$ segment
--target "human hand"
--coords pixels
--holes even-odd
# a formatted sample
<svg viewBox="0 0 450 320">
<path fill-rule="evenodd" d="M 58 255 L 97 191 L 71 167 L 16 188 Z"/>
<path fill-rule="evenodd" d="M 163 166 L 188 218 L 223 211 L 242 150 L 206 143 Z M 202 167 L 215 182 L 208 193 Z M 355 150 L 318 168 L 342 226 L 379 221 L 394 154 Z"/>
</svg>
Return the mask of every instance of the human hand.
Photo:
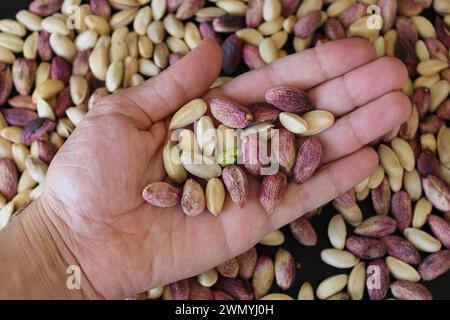
<svg viewBox="0 0 450 320">
<path fill-rule="evenodd" d="M 208 91 L 209 87 L 219 74 L 222 60 L 219 47 L 212 41 L 206 41 L 183 59 L 157 77 L 138 87 L 121 91 L 104 99 L 89 113 L 55 157 L 48 171 L 44 194 L 39 200 L 41 212 L 55 227 L 59 236 L 77 261 L 92 286 L 100 297 L 109 298 L 127 297 L 144 290 L 198 274 L 244 252 L 269 232 L 290 222 L 307 212 L 326 203 L 351 188 L 371 173 L 377 165 L 377 154 L 370 148 L 365 146 L 383 135 L 404 121 L 410 113 L 410 102 L 400 90 L 408 79 L 405 67 L 396 58 L 384 58 L 377 60 L 371 43 L 360 39 L 347 39 L 324 45 L 281 59 L 262 69 L 243 74 L 219 88 Z M 328 164 L 302 185 L 290 184 L 281 202 L 272 215 L 266 215 L 258 200 L 258 186 L 251 187 L 249 202 L 243 210 L 234 205 L 228 197 L 221 215 L 216 217 L 206 212 L 196 217 L 187 217 L 178 206 L 170 208 L 158 208 L 150 205 L 142 199 L 142 190 L 149 183 L 163 180 L 165 174 L 162 162 L 162 150 L 168 135 L 168 121 L 173 113 L 187 102 L 202 95 L 226 97 L 245 105 L 263 101 L 266 89 L 281 85 L 288 85 L 306 89 L 317 109 L 325 109 L 339 117 L 334 126 L 319 135 L 324 151 L 322 165 Z"/>
</svg>

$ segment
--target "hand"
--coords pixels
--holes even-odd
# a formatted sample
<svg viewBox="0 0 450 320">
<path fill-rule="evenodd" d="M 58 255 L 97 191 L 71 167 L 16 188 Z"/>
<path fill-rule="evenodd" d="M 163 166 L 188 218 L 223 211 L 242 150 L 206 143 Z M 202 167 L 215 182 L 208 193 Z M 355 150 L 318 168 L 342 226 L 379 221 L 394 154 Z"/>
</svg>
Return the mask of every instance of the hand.
<svg viewBox="0 0 450 320">
<path fill-rule="evenodd" d="M 138 87 L 125 90 L 103 99 L 87 116 L 59 152 L 50 166 L 43 196 L 39 201 L 46 214 L 100 297 L 109 298 L 127 297 L 150 288 L 195 275 L 247 250 L 269 232 L 290 222 L 351 188 L 371 173 L 377 165 L 377 153 L 366 146 L 406 120 L 410 111 L 410 101 L 400 90 L 408 80 L 405 67 L 395 58 L 384 58 L 377 60 L 371 44 L 361 39 L 345 39 L 286 57 L 262 69 L 246 73 L 218 88 L 208 91 L 209 87 L 219 74 L 222 60 L 220 50 L 212 41 L 205 41 L 199 47 L 166 71 Z M 295 86 L 307 90 L 317 108 L 327 110 L 340 117 L 333 127 L 319 135 L 324 150 L 323 164 L 329 164 L 302 185 L 292 184 L 272 215 L 267 216 L 258 201 L 257 187 L 252 187 L 248 205 L 242 210 L 227 197 L 223 212 L 217 217 L 206 212 L 196 217 L 186 217 L 179 206 L 165 209 L 151 206 L 142 199 L 142 190 L 149 183 L 163 180 L 165 175 L 162 160 L 162 150 L 168 135 L 168 121 L 173 113 L 187 102 L 202 95 L 226 97 L 246 105 L 264 100 L 264 93 L 267 89 L 281 85 Z"/>
</svg>

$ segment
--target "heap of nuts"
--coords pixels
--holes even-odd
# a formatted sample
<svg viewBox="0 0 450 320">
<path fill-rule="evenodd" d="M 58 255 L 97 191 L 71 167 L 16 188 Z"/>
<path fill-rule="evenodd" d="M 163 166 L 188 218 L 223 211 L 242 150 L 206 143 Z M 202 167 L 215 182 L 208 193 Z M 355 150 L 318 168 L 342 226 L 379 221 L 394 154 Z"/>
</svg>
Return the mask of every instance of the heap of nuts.
<svg viewBox="0 0 450 320">
<path fill-rule="evenodd" d="M 216 98 L 210 99 L 209 108 L 212 116 L 220 123 L 216 129 L 213 119 L 205 114 L 208 108 L 207 103 L 201 99 L 191 101 L 176 112 L 171 120 L 169 128 L 174 131 L 170 135 L 179 143 L 175 144 L 170 138 L 165 147 L 163 153 L 164 167 L 169 178 L 175 183 L 184 184 L 183 190 L 165 182 L 156 182 L 149 185 L 143 190 L 143 197 L 147 202 L 160 207 L 171 207 L 180 203 L 185 214 L 189 216 L 199 215 L 207 208 L 213 215 L 218 215 L 222 209 L 225 198 L 225 186 L 233 202 L 244 208 L 247 202 L 249 187 L 247 173 L 236 164 L 243 164 L 248 173 L 257 176 L 264 176 L 260 185 L 259 201 L 268 214 L 272 213 L 277 201 L 281 200 L 291 173 L 297 183 L 303 183 L 312 176 L 319 166 L 323 149 L 318 139 L 312 136 L 332 127 L 335 117 L 327 111 L 314 110 L 311 101 L 303 90 L 291 87 L 279 87 L 268 90 L 265 95 L 266 102 L 245 107 L 233 101 Z M 188 178 L 188 173 L 196 177 L 207 180 L 206 193 L 198 181 L 193 178 Z M 295 143 L 296 135 L 304 137 L 297 154 Z M 278 129 L 274 126 L 278 120 L 282 127 Z"/>
<path fill-rule="evenodd" d="M 444 0 L 195 0 L 32 0 L 27 10 L 18 11 L 15 19 L 0 19 L 0 230 L 31 201 L 40 196 L 48 167 L 53 157 L 85 115 L 101 98 L 120 89 L 138 85 L 173 64 L 207 38 L 215 40 L 223 50 L 223 73 L 212 86 L 218 86 L 228 81 L 245 67 L 251 70 L 260 68 L 295 51 L 299 52 L 331 41 L 348 37 L 364 37 L 372 43 L 378 57 L 394 56 L 402 60 L 408 68 L 410 78 L 404 90 L 414 106 L 408 120 L 374 144 L 379 153 L 380 164 L 373 174 L 347 193 L 334 200 L 331 207 L 338 213 L 331 218 L 328 233 L 332 249 L 326 249 L 320 254 L 325 263 L 351 271 L 328 278 L 320 283 L 295 284 L 295 263 L 292 254 L 281 247 L 273 259 L 266 255 L 259 256 L 255 248 L 197 277 L 150 290 L 144 295 L 149 298 L 178 299 L 247 299 L 251 298 L 290 299 L 285 293 L 269 293 L 273 281 L 282 291 L 299 287 L 298 299 L 361 299 L 366 291 L 371 299 L 384 299 L 390 291 L 396 299 L 429 299 L 431 295 L 423 284 L 444 274 L 450 269 L 450 149 L 450 66 L 450 1 Z M 263 176 L 262 183 L 282 185 L 292 171 L 294 180 L 303 181 L 296 175 L 295 154 L 290 141 L 313 130 L 308 114 L 330 120 L 329 116 L 318 110 L 296 113 L 280 109 L 269 97 L 268 104 L 244 107 L 229 101 L 193 101 L 190 108 L 199 111 L 195 126 L 182 122 L 183 116 L 175 119 L 172 136 L 164 151 L 164 164 L 170 180 L 186 189 L 186 195 L 197 195 L 199 188 L 206 189 L 205 206 L 214 214 L 219 214 L 227 188 L 232 199 L 244 206 L 246 197 L 235 191 L 245 185 L 245 171 L 258 177 L 270 162 L 282 167 L 275 173 Z M 301 245 L 315 246 L 318 237 L 310 221 L 320 213 L 318 209 L 291 223 L 289 229 Z M 254 136 L 261 137 L 275 151 L 266 163 L 252 162 L 247 157 L 261 160 L 253 148 L 260 144 L 249 141 Z M 188 214 L 195 215 L 204 205 L 191 206 L 192 196 L 183 197 L 183 192 L 174 185 L 172 202 L 180 202 Z M 284 233 L 277 229 L 261 240 L 260 245 L 281 246 L 284 242 Z M 243 127 L 227 124 L 224 105 L 239 109 Z M 203 187 L 202 174 L 211 172 L 198 170 L 195 153 L 216 172 Z M 275 205 L 273 194 L 261 192 L 263 207 L 270 213 Z M 358 203 L 366 199 L 373 204 L 373 216 L 365 219 Z M 278 152 L 272 146 L 277 141 L 294 153 Z M 199 134 L 213 127 L 211 139 L 199 139 Z M 315 141 L 314 137 L 301 137 L 302 141 Z M 374 275 L 378 275 L 378 287 L 373 285 Z M 204 115 L 208 104 L 211 117 Z M 187 179 L 188 173 L 201 179 Z M 237 187 L 231 184 L 237 178 L 240 183 Z M 347 236 L 349 226 L 354 234 Z"/>
</svg>

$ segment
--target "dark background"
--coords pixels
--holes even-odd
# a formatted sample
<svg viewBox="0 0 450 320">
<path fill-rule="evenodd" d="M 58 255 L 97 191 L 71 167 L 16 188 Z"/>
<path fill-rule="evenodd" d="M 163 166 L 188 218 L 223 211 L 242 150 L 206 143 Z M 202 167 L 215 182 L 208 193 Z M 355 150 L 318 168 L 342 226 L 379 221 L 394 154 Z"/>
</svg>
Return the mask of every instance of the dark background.
<svg viewBox="0 0 450 320">
<path fill-rule="evenodd" d="M 295 284 L 291 290 L 287 293 L 296 298 L 300 287 L 303 282 L 310 281 L 315 290 L 322 280 L 329 276 L 344 273 L 349 274 L 350 270 L 337 269 L 327 265 L 320 259 L 320 254 L 321 250 L 331 247 L 327 235 L 327 228 L 329 220 L 335 212 L 330 204 L 324 208 L 319 216 L 312 219 L 312 223 L 318 235 L 319 239 L 317 246 L 313 247 L 305 247 L 301 245 L 292 237 L 288 228 L 283 229 L 286 239 L 283 247 L 292 253 L 298 265 Z M 439 278 L 429 282 L 421 282 L 432 292 L 434 299 L 443 299 L 450 300 L 450 272 L 448 272 Z M 16 13 L 20 10 L 28 7 L 30 0 L 4 0 L 0 2 L 0 18 L 14 18 Z M 365 217 L 367 217 L 375 214 L 370 202 L 370 194 L 368 200 L 364 201 L 360 206 Z M 267 254 L 274 257 L 277 248 L 258 246 L 258 254 Z M 274 285 L 272 292 L 281 292 L 281 290 Z M 351 227 L 347 225 L 349 235 Z M 364 297 L 367 298 L 367 292 Z"/>
</svg>

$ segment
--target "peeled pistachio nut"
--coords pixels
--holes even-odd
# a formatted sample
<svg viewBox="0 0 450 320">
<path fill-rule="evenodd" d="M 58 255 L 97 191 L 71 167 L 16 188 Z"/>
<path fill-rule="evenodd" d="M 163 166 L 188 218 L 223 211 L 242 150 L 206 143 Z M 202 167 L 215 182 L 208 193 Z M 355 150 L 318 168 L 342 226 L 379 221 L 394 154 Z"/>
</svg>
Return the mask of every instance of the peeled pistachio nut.
<svg viewBox="0 0 450 320">
<path fill-rule="evenodd" d="M 422 228 L 425 224 L 427 220 L 427 217 L 431 214 L 432 208 L 432 204 L 425 198 L 421 198 L 416 203 L 414 208 L 412 224 L 413 227 L 418 229 Z"/>
<path fill-rule="evenodd" d="M 206 206 L 205 195 L 203 189 L 199 183 L 193 179 L 189 179 L 185 181 L 181 198 L 181 206 L 185 214 L 189 216 L 196 216 L 203 212 Z"/>
<path fill-rule="evenodd" d="M 16 58 L 14 54 L 9 50 L 5 48 L 1 47 L 0 48 L 0 62 L 4 62 L 8 64 L 12 64 L 15 60 Z"/>
<path fill-rule="evenodd" d="M 12 200 L 13 204 L 14 202 L 15 212 L 16 210 L 15 214 L 17 214 L 19 213 L 31 202 L 30 195 L 32 191 L 33 190 L 24 190 L 16 195 Z"/>
<path fill-rule="evenodd" d="M 15 126 L 25 127 L 28 123 L 37 118 L 37 113 L 31 110 L 20 108 L 11 108 L 9 109 L 5 109 L 3 110 L 3 114 L 6 120 L 10 125 Z"/>
<path fill-rule="evenodd" d="M 104 81 L 106 80 L 106 78 L 109 62 L 108 47 L 105 45 L 101 45 L 94 48 L 89 58 L 89 65 L 90 69 L 93 73 L 97 79 Z"/>
<path fill-rule="evenodd" d="M 358 19 L 352 23 L 349 27 L 347 32 L 347 36 L 357 36 L 365 38 L 371 41 L 374 41 L 379 35 L 379 29 L 375 28 L 368 28 L 369 24 L 370 26 L 369 16 L 365 16 Z"/>
<path fill-rule="evenodd" d="M 419 34 L 421 38 L 425 39 L 432 38 L 436 38 L 436 31 L 432 24 L 429 20 L 422 16 L 415 16 L 411 18 L 412 21 L 416 27 Z"/>
<path fill-rule="evenodd" d="M 272 259 L 268 256 L 262 256 L 258 258 L 258 259 L 252 280 L 252 284 L 254 293 L 256 299 L 260 298 L 267 294 L 271 287 L 274 279 L 274 265 Z"/>
<path fill-rule="evenodd" d="M 357 236 L 351 235 L 346 241 L 346 249 L 358 257 L 362 259 L 368 260 L 372 259 L 379 258 L 385 255 L 386 251 L 384 244 L 380 240 L 364 237 Z"/>
<path fill-rule="evenodd" d="M 167 183 L 161 182 L 155 182 L 150 184 L 145 188 L 143 192 L 143 199 L 153 205 L 160 207 L 171 207 L 177 205 L 181 199 L 182 191 L 181 189 L 174 187 Z"/>
<path fill-rule="evenodd" d="M 38 85 L 37 86 L 34 91 L 32 96 L 34 104 L 35 103 L 37 103 L 38 99 L 49 100 L 50 100 L 58 95 L 64 88 L 64 83 L 62 82 L 63 81 L 50 79 L 45 81 Z"/>
<path fill-rule="evenodd" d="M 207 109 L 207 105 L 203 100 L 199 99 L 195 99 L 185 105 L 176 112 L 172 118 L 169 128 L 171 129 L 175 129 L 184 127 L 194 122 L 204 115 Z"/>
<path fill-rule="evenodd" d="M 288 290 L 292 285 L 295 278 L 295 274 L 296 268 L 294 259 L 290 252 L 282 248 L 279 248 L 275 256 L 275 279 L 278 286 L 283 290 Z"/>
<path fill-rule="evenodd" d="M 322 147 L 319 140 L 313 137 L 311 137 L 304 140 L 298 152 L 294 169 L 294 173 L 295 181 L 299 184 L 303 183 L 311 177 L 315 172 L 319 166 L 322 154 Z"/>
<path fill-rule="evenodd" d="M 0 230 L 2 230 L 8 223 L 11 218 L 14 211 L 14 204 L 12 201 L 0 208 Z"/>
<path fill-rule="evenodd" d="M 180 149 L 176 146 L 169 140 L 163 150 L 163 161 L 165 170 L 169 177 L 169 178 L 178 183 L 181 184 L 187 179 L 187 172 L 183 166 L 181 162 L 180 155 Z"/>
<path fill-rule="evenodd" d="M 243 41 L 246 43 L 256 46 L 258 46 L 263 39 L 263 37 L 256 29 L 250 28 L 245 28 L 240 30 L 236 31 L 236 35 Z"/>
<path fill-rule="evenodd" d="M 189 300 L 212 300 L 213 298 L 213 294 L 211 290 L 211 289 L 205 287 L 198 283 L 199 282 L 195 279 L 192 278 L 188 280 L 189 282 Z"/>
<path fill-rule="evenodd" d="M 241 138 L 248 136 L 257 134 L 261 137 L 266 138 L 273 138 L 274 133 L 273 133 L 271 129 L 274 128 L 274 125 L 270 123 L 261 123 L 253 125 L 252 125 L 244 129 L 241 134 Z"/>
<path fill-rule="evenodd" d="M 21 53 L 23 50 L 24 43 L 22 39 L 18 36 L 13 34 L 7 33 L 0 33 L 0 45 L 5 48 L 15 53 Z"/>
<path fill-rule="evenodd" d="M 252 115 L 249 109 L 231 101 L 216 98 L 211 100 L 210 105 L 211 112 L 216 119 L 221 122 L 225 125 L 232 128 L 244 128 L 248 126 L 252 120 Z"/>
<path fill-rule="evenodd" d="M 347 285 L 348 277 L 346 274 L 339 274 L 341 275 L 332 276 L 328 278 L 327 278 L 320 283 L 316 291 L 316 294 L 318 298 L 322 300 L 326 299 L 339 292 Z"/>
<path fill-rule="evenodd" d="M 178 146 L 181 151 L 188 151 L 192 153 L 200 155 L 200 147 L 199 147 L 197 139 L 193 131 L 189 129 L 181 129 L 178 133 Z"/>
<path fill-rule="evenodd" d="M 206 195 L 206 205 L 209 211 L 215 215 L 218 215 L 222 210 L 224 204 L 225 196 L 225 189 L 223 184 L 221 180 L 217 178 L 209 179 L 206 188 L 205 197 Z"/>
<path fill-rule="evenodd" d="M 279 230 L 274 230 L 268 234 L 262 239 L 259 242 L 259 244 L 269 246 L 279 246 L 284 243 L 285 238 L 283 232 L 282 232 Z"/>
<path fill-rule="evenodd" d="M 359 259 L 351 253 L 347 251 L 338 249 L 326 249 L 321 251 L 321 259 L 326 263 L 336 268 L 343 269 L 350 268 L 356 265 L 359 261 Z"/>
<path fill-rule="evenodd" d="M 195 12 L 196 20 L 200 22 L 211 21 L 217 18 L 226 14 L 225 10 L 222 9 L 218 7 L 204 7 Z"/>
<path fill-rule="evenodd" d="M 366 274 L 366 285 L 370 300 L 383 300 L 385 297 L 389 288 L 390 281 L 389 276 L 389 271 L 385 261 L 380 259 L 376 259 L 369 262 L 367 267 Z"/>
<path fill-rule="evenodd" d="M 356 265 L 355 265 L 349 275 L 348 280 L 347 287 L 347 291 L 349 295 L 352 300 L 360 300 L 363 298 L 366 282 L 366 265 L 364 262 L 360 262 Z"/>
<path fill-rule="evenodd" d="M 87 101 L 89 93 L 89 87 L 87 82 L 85 78 L 81 76 L 75 76 L 75 75 L 70 78 L 70 91 L 72 100 L 75 105 L 78 106 L 82 104 Z"/>
<path fill-rule="evenodd" d="M 419 266 L 418 270 L 421 276 L 424 281 L 429 281 L 433 280 L 446 273 L 450 268 L 450 250 L 443 250 L 432 254 L 425 258 Z"/>
<path fill-rule="evenodd" d="M 44 162 L 32 156 L 28 156 L 25 161 L 25 164 L 28 171 L 30 175 L 35 181 L 39 183 L 43 183 L 44 182 L 48 167 Z"/>
<path fill-rule="evenodd" d="M 300 217 L 294 221 L 289 224 L 289 227 L 292 234 L 296 239 L 299 243 L 305 246 L 315 246 L 317 243 L 317 235 L 314 229 L 308 220 L 304 217 Z"/>
<path fill-rule="evenodd" d="M 53 158 L 57 152 L 58 150 L 56 146 L 51 142 L 46 141 L 42 140 L 39 140 L 35 142 L 38 150 L 37 151 L 37 157 L 48 165 L 50 164 Z"/>
<path fill-rule="evenodd" d="M 28 36 L 25 40 L 25 41 L 23 45 L 23 55 L 25 59 L 28 59 L 35 60 L 37 56 L 38 52 L 39 33 L 38 32 L 34 32 Z"/>
<path fill-rule="evenodd" d="M 224 168 L 222 172 L 222 178 L 227 189 L 230 194 L 232 201 L 237 204 L 242 208 L 246 207 L 249 190 L 248 181 L 247 176 L 243 169 L 236 165 L 229 165 Z"/>
<path fill-rule="evenodd" d="M 33 120 L 26 125 L 23 131 L 21 139 L 24 144 L 29 145 L 34 141 L 39 139 L 49 132 L 53 130 L 55 126 L 54 122 L 48 119 L 44 118 L 38 118 Z"/>
<path fill-rule="evenodd" d="M 296 37 L 294 39 L 293 43 L 294 49 L 296 52 L 300 52 L 304 51 L 310 47 L 312 42 L 312 38 L 311 36 L 309 37 L 304 39 Z"/>
<path fill-rule="evenodd" d="M 441 80 L 436 83 L 430 88 L 431 92 L 431 104 L 430 111 L 434 113 L 441 103 L 442 103 L 446 100 L 450 93 L 450 84 L 447 80 L 443 79 L 445 80 Z"/>
<path fill-rule="evenodd" d="M 334 124 L 334 115 L 327 111 L 323 110 L 314 110 L 304 114 L 302 117 L 306 121 L 308 130 L 300 135 L 307 136 L 316 135 L 329 128 Z"/>
<path fill-rule="evenodd" d="M 64 138 L 68 138 L 75 128 L 75 127 L 71 121 L 67 118 L 60 118 L 58 122 L 56 127 L 56 131 L 60 136 Z"/>
<path fill-rule="evenodd" d="M 347 232 L 345 222 L 342 216 L 338 214 L 337 214 L 332 217 L 332 218 L 329 223 L 328 228 L 328 236 L 331 243 L 334 248 L 338 249 L 342 249 L 345 247 L 345 243 L 347 235 Z"/>
<path fill-rule="evenodd" d="M 293 298 L 285 294 L 279 293 L 272 293 L 270 294 L 263 296 L 265 297 L 260 298 L 260 300 L 294 300 Z"/>
<path fill-rule="evenodd" d="M 391 191 L 388 180 L 385 176 L 381 183 L 375 188 L 371 190 L 372 203 L 375 211 L 378 215 L 387 215 L 390 209 L 391 195 Z"/>
<path fill-rule="evenodd" d="M 170 285 L 166 285 L 164 288 L 162 296 L 163 301 L 164 300 L 174 300 L 174 298 L 171 291 Z"/>
<path fill-rule="evenodd" d="M 408 241 L 403 238 L 393 235 L 389 235 L 391 236 L 386 236 L 380 239 L 385 245 L 388 255 L 394 257 L 407 263 L 415 265 L 421 263 L 421 258 L 419 253 L 415 247 Z"/>
<path fill-rule="evenodd" d="M 148 299 L 149 299 L 153 300 L 158 299 L 162 296 L 164 289 L 164 287 L 157 287 L 159 288 L 155 288 L 148 290 L 147 290 L 146 294 Z"/>
<path fill-rule="evenodd" d="M 393 217 L 397 220 L 397 224 L 400 231 L 402 231 L 411 225 L 412 217 L 411 200 L 408 194 L 404 191 L 398 191 L 392 196 L 391 203 L 391 210 Z"/>
<path fill-rule="evenodd" d="M 229 278 L 236 278 L 238 274 L 239 270 L 239 266 L 238 262 L 236 258 L 234 258 L 224 262 L 218 266 L 216 268 L 218 272 L 219 272 L 221 276 Z"/>
<path fill-rule="evenodd" d="M 0 192 L 8 201 L 13 199 L 13 197 L 17 194 L 18 188 L 19 177 L 17 168 L 15 164 L 11 159 L 4 158 L 0 160 Z"/>
<path fill-rule="evenodd" d="M 400 138 L 396 138 L 391 141 L 391 146 L 398 158 L 401 165 L 408 171 L 410 171 L 414 169 L 415 165 L 415 160 L 413 151 L 410 145 L 404 140 Z"/>
<path fill-rule="evenodd" d="M 378 153 L 380 160 L 381 165 L 383 166 L 386 172 L 390 175 L 394 175 L 399 174 L 403 172 L 403 169 L 397 156 L 394 151 L 390 148 L 383 144 L 379 144 L 381 145 L 378 148 Z"/>
<path fill-rule="evenodd" d="M 439 251 L 441 248 L 441 242 L 427 233 L 421 230 L 412 228 L 408 228 L 404 230 L 404 234 L 407 240 L 408 240 L 419 250 L 425 252 L 431 252 L 431 253 Z"/>
<path fill-rule="evenodd" d="M 411 266 L 403 261 L 400 260 L 390 256 L 386 258 L 386 263 L 391 274 L 395 279 L 400 280 L 405 280 L 413 282 L 417 282 L 420 281 L 420 276 L 418 272 Z"/>
<path fill-rule="evenodd" d="M 450 137 L 450 128 L 446 126 L 442 126 L 438 133 L 437 138 L 437 149 L 440 161 L 444 163 L 445 164 L 450 164 L 450 149 L 449 145 Z"/>
<path fill-rule="evenodd" d="M 6 139 L 0 136 L 0 157 L 3 158 L 13 159 L 12 148 L 12 143 Z M 0 134 L 1 136 L 1 132 L 0 130 Z"/>
<path fill-rule="evenodd" d="M 440 178 L 430 175 L 422 179 L 422 183 L 426 197 L 433 205 L 437 209 L 445 212 L 450 210 L 450 190 L 448 186 Z"/>
<path fill-rule="evenodd" d="M 217 136 L 216 131 L 214 127 L 213 120 L 208 116 L 202 116 L 195 125 L 195 132 L 199 147 L 203 154 L 207 156 L 211 156 L 214 152 L 217 142 Z"/>
<path fill-rule="evenodd" d="M 314 300 L 314 291 L 310 283 L 308 282 L 304 282 L 300 288 L 298 295 L 298 300 Z"/>
<path fill-rule="evenodd" d="M 445 248 L 449 249 L 450 247 L 450 223 L 448 222 L 444 219 L 438 216 L 434 215 L 430 215 L 427 220 L 429 225 L 432 232 L 440 241 Z"/>
<path fill-rule="evenodd" d="M 271 143 L 272 149 L 275 154 L 275 157 L 279 164 L 284 170 L 285 172 L 289 174 L 293 165 L 294 165 L 296 156 L 295 143 L 295 137 L 292 133 L 287 130 L 283 129 L 278 129 L 278 146 L 276 140 L 272 137 Z"/>
<path fill-rule="evenodd" d="M 418 109 L 414 106 L 413 105 L 412 111 L 409 118 L 408 117 L 407 121 L 402 124 L 400 128 L 399 136 L 407 140 L 413 139 L 417 132 L 419 124 L 419 116 Z M 385 149 L 383 153 L 381 153 L 379 149 L 379 155 L 383 154 L 384 156 L 389 157 L 388 153 Z M 392 166 L 395 166 L 395 163 L 392 163 Z M 387 162 L 390 159 L 386 159 Z M 391 174 L 393 173 L 388 173 Z"/>
<path fill-rule="evenodd" d="M 35 84 L 36 87 L 40 85 L 50 78 L 51 65 L 48 63 L 46 62 L 42 62 L 38 67 L 36 71 L 36 75 Z M 32 101 L 33 103 L 35 102 L 33 101 Z"/>
<path fill-rule="evenodd" d="M 426 287 L 421 284 L 409 281 L 402 280 L 398 280 L 390 285 L 391 292 L 396 299 L 403 300 L 432 300 L 433 298 L 431 294 Z"/>
<path fill-rule="evenodd" d="M 197 281 L 203 286 L 208 288 L 211 287 L 217 282 L 218 278 L 218 273 L 216 269 L 211 269 L 202 273 L 197 276 Z"/>
<path fill-rule="evenodd" d="M 139 9 L 135 8 L 129 8 L 131 9 L 127 9 L 116 12 L 118 13 L 113 14 L 109 21 L 111 28 L 114 30 L 123 26 L 127 26 L 128 25 L 132 22 L 136 15 Z"/>
<path fill-rule="evenodd" d="M 417 66 L 417 70 L 421 75 L 426 76 L 430 76 L 440 72 L 441 71 L 449 67 L 449 63 L 441 60 L 434 59 L 430 59 L 422 62 Z"/>
<path fill-rule="evenodd" d="M 188 300 L 189 298 L 189 284 L 187 279 L 183 279 L 185 280 L 180 280 L 169 285 L 172 296 L 174 300 Z"/>
<path fill-rule="evenodd" d="M 267 102 L 279 109 L 283 111 L 292 113 L 301 114 L 308 112 L 312 109 L 312 104 L 307 94 L 302 90 L 297 88 L 291 87 L 277 87 L 268 90 L 265 94 L 265 98 Z"/>
<path fill-rule="evenodd" d="M 219 278 L 215 286 L 218 290 L 225 292 L 226 294 L 230 296 L 234 299 L 241 300 L 249 300 L 253 299 L 253 295 L 250 284 L 246 280 L 235 278 L 218 277 Z M 223 294 L 220 295 L 223 296 Z"/>
<path fill-rule="evenodd" d="M 16 143 L 21 143 L 22 141 L 22 136 L 24 131 L 22 128 L 13 126 L 9 126 L 11 127 L 6 127 L 1 130 L 0 132 L 0 136 L 5 139 L 11 142 Z"/>
<path fill-rule="evenodd" d="M 277 59 L 278 55 L 277 54 L 277 49 L 276 45 L 272 39 L 270 38 L 264 38 L 264 39 L 260 41 L 258 48 L 259 48 L 259 53 L 261 57 L 264 62 L 269 64 L 270 63 Z"/>
<path fill-rule="evenodd" d="M 190 173 L 200 178 L 207 179 L 218 177 L 223 173 L 221 167 L 210 158 L 197 154 L 192 154 L 190 150 L 181 152 L 181 162 L 186 170 Z"/>
<path fill-rule="evenodd" d="M 358 226 L 354 229 L 354 233 L 363 236 L 369 237 L 380 238 L 390 234 L 394 233 L 397 228 L 397 223 L 392 217 L 379 215 L 377 216 L 372 216 L 365 220 Z"/>
<path fill-rule="evenodd" d="M 17 21 L 24 25 L 28 30 L 33 31 L 39 31 L 41 30 L 41 26 L 42 18 L 37 15 L 27 10 L 20 10 L 16 15 L 16 17 Z"/>
<path fill-rule="evenodd" d="M 252 248 L 243 253 L 237 257 L 237 259 L 239 266 L 239 276 L 244 279 L 247 280 L 249 279 L 253 276 L 254 270 L 256 266 L 258 255 L 257 257 L 257 252 L 255 247 L 252 247 Z"/>
<path fill-rule="evenodd" d="M 273 211 L 277 201 L 281 201 L 283 195 L 287 187 L 287 179 L 286 175 L 278 171 L 276 174 L 270 175 L 265 176 L 261 184 L 261 188 L 259 196 L 259 200 L 261 204 L 264 208 L 267 214 L 271 214 Z"/>
<path fill-rule="evenodd" d="M 363 218 L 361 210 L 359 206 L 355 205 L 349 208 L 345 208 L 335 201 L 333 201 L 332 204 L 335 209 L 342 215 L 346 222 L 355 227 L 361 224 L 361 222 Z"/>
<path fill-rule="evenodd" d="M 12 157 L 14 160 L 16 164 L 19 171 L 22 172 L 26 170 L 25 160 L 30 154 L 30 150 L 24 145 L 21 143 L 17 142 L 12 145 Z"/>
<path fill-rule="evenodd" d="M 420 175 L 417 170 L 412 170 L 414 171 L 405 171 L 403 178 L 403 183 L 405 191 L 409 194 L 410 198 L 414 201 L 417 201 L 422 195 L 422 186 L 421 179 Z"/>
<path fill-rule="evenodd" d="M 106 88 L 111 92 L 113 92 L 117 90 L 120 86 L 122 82 L 124 71 L 124 66 L 122 62 L 120 61 L 113 61 L 109 67 L 108 68 L 106 75 Z"/>
<path fill-rule="evenodd" d="M 334 201 L 342 207 L 346 208 L 350 208 L 356 205 L 356 203 L 355 190 L 351 189 L 351 190 L 341 194 L 334 199 Z"/>
<path fill-rule="evenodd" d="M 306 121 L 301 117 L 296 114 L 288 112 L 280 112 L 279 117 L 280 121 L 284 128 L 285 128 L 290 132 L 294 133 L 295 134 L 301 134 L 307 131 L 308 129 L 308 125 Z"/>
<path fill-rule="evenodd" d="M 77 52 L 75 45 L 72 40 L 68 38 L 68 37 L 58 33 L 52 33 L 50 36 L 49 41 L 51 48 L 56 55 L 61 57 L 65 59 L 70 62 L 73 61 L 74 58 Z"/>
</svg>

